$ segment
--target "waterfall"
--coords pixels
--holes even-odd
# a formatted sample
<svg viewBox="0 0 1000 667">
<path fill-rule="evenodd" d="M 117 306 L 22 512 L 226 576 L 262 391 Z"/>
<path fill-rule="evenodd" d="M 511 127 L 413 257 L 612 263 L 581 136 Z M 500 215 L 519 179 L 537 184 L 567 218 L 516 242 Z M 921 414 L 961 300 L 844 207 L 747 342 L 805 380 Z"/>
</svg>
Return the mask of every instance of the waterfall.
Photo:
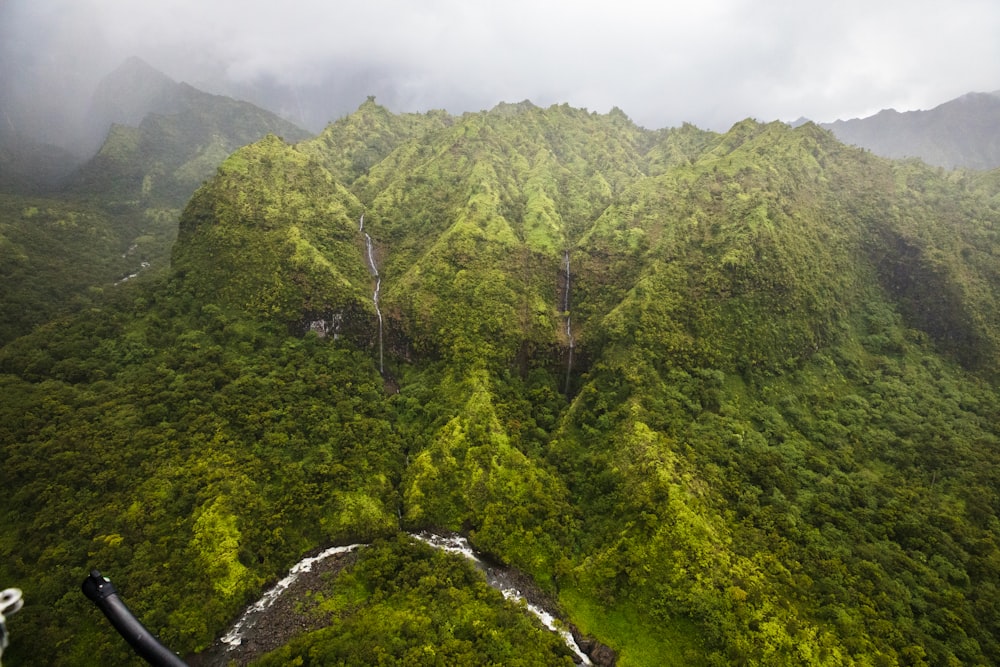
<svg viewBox="0 0 1000 667">
<path fill-rule="evenodd" d="M 369 234 L 366 232 L 364 233 L 366 248 L 366 253 L 369 270 L 374 277 L 378 277 L 379 273 L 373 255 L 373 242 Z"/>
<path fill-rule="evenodd" d="M 571 374 L 572 368 L 574 347 L 575 343 L 572 330 L 570 310 L 570 285 L 571 279 L 569 251 L 567 249 L 564 253 L 564 287 L 562 305 L 562 310 L 565 320 L 565 333 L 568 340 L 568 354 L 566 374 L 565 389 L 564 393 L 568 395 L 570 391 Z"/>
<path fill-rule="evenodd" d="M 359 221 L 359 230 L 364 233 L 367 264 L 369 271 L 375 279 L 375 285 L 373 293 L 373 302 L 377 317 L 378 323 L 379 367 L 380 373 L 384 374 L 383 331 L 383 317 L 380 309 L 379 300 L 380 295 L 381 279 L 374 256 L 374 244 L 372 239 L 367 232 L 363 232 L 364 220 L 364 214 L 362 214 Z"/>
<path fill-rule="evenodd" d="M 381 281 L 381 277 L 377 277 L 376 284 L 373 295 L 373 301 L 378 320 L 379 354 L 379 367 L 380 373 L 384 375 L 383 340 L 383 317 L 379 305 L 379 298 Z"/>
</svg>

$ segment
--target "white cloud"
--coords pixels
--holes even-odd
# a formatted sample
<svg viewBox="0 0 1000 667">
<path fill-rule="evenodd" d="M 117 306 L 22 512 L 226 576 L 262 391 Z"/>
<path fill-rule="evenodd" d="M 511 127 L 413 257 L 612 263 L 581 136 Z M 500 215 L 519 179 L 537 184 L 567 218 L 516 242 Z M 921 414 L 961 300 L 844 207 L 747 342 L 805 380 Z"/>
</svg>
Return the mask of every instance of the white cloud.
<svg viewBox="0 0 1000 667">
<path fill-rule="evenodd" d="M 324 0 L 177 0 L 149 3 L 120 0 L 16 0 L 0 3 L 0 33 L 8 59 L 38 76 L 38 85 L 62 67 L 62 81 L 74 76 L 88 85 L 133 53 L 178 79 L 221 86 L 224 78 L 243 85 L 265 80 L 299 86 L 332 86 L 338 94 L 358 96 L 329 111 L 334 116 L 356 106 L 368 92 L 407 111 L 443 107 L 455 113 L 528 97 L 541 104 L 564 102 L 602 112 L 616 105 L 645 126 L 657 127 L 688 122 L 720 130 L 745 117 L 793 119 L 802 114 L 821 121 L 871 114 L 884 107 L 927 108 L 972 90 L 1000 90 L 1000 4 L 981 0 L 941 2 L 889 0 L 761 3 L 750 0 L 705 0 L 694 2 L 515 0 L 505 3 L 469 0 L 331 2 Z"/>
</svg>

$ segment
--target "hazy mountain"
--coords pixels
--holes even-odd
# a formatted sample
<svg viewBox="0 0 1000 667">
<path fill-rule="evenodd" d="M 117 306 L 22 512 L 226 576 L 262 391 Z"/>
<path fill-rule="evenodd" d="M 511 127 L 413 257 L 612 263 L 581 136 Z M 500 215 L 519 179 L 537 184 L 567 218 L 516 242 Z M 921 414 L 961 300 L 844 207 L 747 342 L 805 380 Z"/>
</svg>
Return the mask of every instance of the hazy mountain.
<svg viewBox="0 0 1000 667">
<path fill-rule="evenodd" d="M 8 133 L 0 132 L 0 192 L 28 194 L 40 194 L 57 190 L 72 173 L 82 164 L 83 160 L 67 150 L 52 145 L 36 142 Z"/>
<path fill-rule="evenodd" d="M 176 82 L 138 57 L 131 57 L 103 78 L 96 87 L 87 116 L 88 123 L 97 134 L 104 135 L 112 124 L 136 126 L 150 113 L 167 114 L 177 113 L 188 107 L 188 89 L 181 84 Z"/>
<path fill-rule="evenodd" d="M 186 653 L 205 650 L 249 601 L 303 554 L 325 543 L 376 542 L 340 574 L 316 581 L 295 609 L 326 628 L 302 633 L 264 664 L 400 662 L 570 664 L 563 653 L 514 648 L 542 644 L 468 568 L 431 559 L 400 532 L 427 528 L 464 532 L 478 549 L 524 573 L 582 630 L 617 650 L 623 664 L 990 664 L 1000 662 L 1000 391 L 1000 267 L 995 254 L 1000 213 L 996 175 L 945 175 L 916 161 L 894 162 L 841 143 L 819 126 L 743 121 L 722 135 L 693 128 L 645 131 L 617 110 L 605 115 L 521 102 L 474 114 L 392 114 L 370 100 L 315 138 L 292 145 L 272 135 L 230 154 L 184 207 L 168 274 L 117 290 L 74 318 L 51 324 L 0 348 L 0 486 L 11 490 L 0 514 L 0 581 L 21 585 L 40 612 L 16 617 L 9 661 L 129 663 L 125 646 L 71 588 L 94 565 L 127 585 L 129 603 L 169 646 Z"/>
<path fill-rule="evenodd" d="M 91 114 L 91 124 L 105 128 L 106 137 L 99 151 L 82 169 L 71 185 L 74 192 L 99 195 L 107 200 L 138 201 L 170 207 L 180 207 L 200 184 L 213 173 L 216 166 L 235 149 L 273 133 L 294 142 L 310 136 L 307 132 L 271 113 L 249 103 L 206 93 L 186 84 L 175 82 L 137 58 L 129 60 L 102 81 L 95 94 Z"/>
<path fill-rule="evenodd" d="M 310 135 L 273 114 L 248 103 L 206 93 L 172 80 L 139 60 L 130 59 L 101 83 L 94 97 L 91 121 L 103 125 L 106 138 L 98 153 L 82 165 L 65 151 L 24 141 L 9 134 L 0 138 L 0 190 L 11 194 L 0 201 L 0 247 L 5 258 L 0 287 L 0 341 L 8 341 L 59 314 L 88 304 L 92 296 L 120 281 L 165 266 L 176 234 L 179 211 L 197 188 L 215 173 L 216 168 L 232 151 L 274 132 L 294 142 Z"/>
<path fill-rule="evenodd" d="M 970 93 L 929 110 L 902 112 L 884 110 L 873 116 L 861 119 L 841 120 L 823 125 L 844 142 L 866 148 L 879 155 L 892 158 L 918 157 L 929 164 L 950 169 L 960 167 L 984 170 L 1000 167 L 1000 93 Z"/>
</svg>

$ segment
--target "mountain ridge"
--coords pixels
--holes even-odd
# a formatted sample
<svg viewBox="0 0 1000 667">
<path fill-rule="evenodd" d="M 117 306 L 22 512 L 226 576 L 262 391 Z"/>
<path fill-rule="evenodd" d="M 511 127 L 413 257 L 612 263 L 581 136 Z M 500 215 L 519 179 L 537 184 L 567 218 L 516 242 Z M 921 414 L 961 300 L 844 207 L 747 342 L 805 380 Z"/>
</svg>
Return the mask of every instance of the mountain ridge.
<svg viewBox="0 0 1000 667">
<path fill-rule="evenodd" d="M 72 191 L 128 200 L 148 199 L 162 206 L 180 209 L 200 183 L 213 174 L 216 165 L 237 148 L 271 133 L 288 136 L 290 142 L 308 138 L 310 134 L 269 112 L 242 101 L 201 91 L 185 83 L 176 82 L 138 58 L 132 58 L 106 77 L 97 88 L 91 112 L 92 123 L 110 129 L 95 156 L 82 166 L 68 186 Z"/>
<path fill-rule="evenodd" d="M 687 126 L 654 132 L 637 127 L 622 114 L 520 103 L 473 114 L 394 115 L 370 100 L 317 137 L 292 145 L 272 135 L 232 153 L 182 212 L 170 271 L 123 289 L 67 323 L 54 323 L 0 348 L 2 483 L 15 490 L 1 514 L 0 574 L 54 610 L 17 638 L 25 655 L 51 655 L 50 644 L 71 647 L 52 664 L 97 655 L 126 660 L 59 584 L 93 558 L 130 582 L 144 619 L 177 651 L 203 651 L 265 582 L 320 543 L 395 539 L 398 531 L 434 528 L 464 532 L 479 550 L 520 569 L 563 606 L 569 620 L 618 651 L 623 664 L 944 664 L 1000 661 L 998 535 L 1000 312 L 996 247 L 1000 210 L 995 174 L 947 174 L 915 161 L 894 162 L 842 143 L 820 126 L 742 121 L 721 135 Z M 479 647 L 489 632 L 431 615 L 419 597 L 398 601 L 406 628 L 389 631 L 364 615 L 387 597 L 376 583 L 348 579 L 314 599 L 398 661 L 456 638 Z M 343 655 L 344 646 L 328 632 L 298 637 L 273 660 Z M 379 545 L 376 570 L 392 581 L 407 559 Z M 464 600 L 460 585 L 422 578 L 413 585 L 453 601 Z M 183 592 L 163 584 L 164 572 L 192 584 Z"/>
<path fill-rule="evenodd" d="M 987 170 L 1000 167 L 1000 144 L 996 139 L 996 129 L 1000 124 L 1000 96 L 999 91 L 990 93 L 969 93 L 941 104 L 931 109 L 901 112 L 889 108 L 866 118 L 843 120 L 822 124 L 844 142 L 865 147 L 882 156 L 897 159 L 912 157 L 919 158 L 932 165 L 952 169 L 961 167 L 980 170 Z"/>
<path fill-rule="evenodd" d="M 8 341 L 55 316 L 84 306 L 122 281 L 165 268 L 177 230 L 177 217 L 190 196 L 231 152 L 272 132 L 285 135 L 290 140 L 304 139 L 310 135 L 274 115 L 247 103 L 206 93 L 174 81 L 142 61 L 133 58 L 107 77 L 99 88 L 90 119 L 102 126 L 103 144 L 94 156 L 82 162 L 61 152 L 22 144 L 0 131 L 0 187 L 8 192 L 0 203 L 0 247 L 7 248 L 0 308 L 5 323 L 0 328 L 0 340 Z"/>
</svg>

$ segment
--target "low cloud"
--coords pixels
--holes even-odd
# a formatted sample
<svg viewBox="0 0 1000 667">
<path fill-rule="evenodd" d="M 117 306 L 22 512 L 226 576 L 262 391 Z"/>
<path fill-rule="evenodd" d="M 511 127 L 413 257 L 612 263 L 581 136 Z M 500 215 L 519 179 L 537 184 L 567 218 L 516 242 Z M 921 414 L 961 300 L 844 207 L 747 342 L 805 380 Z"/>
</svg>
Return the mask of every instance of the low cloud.
<svg viewBox="0 0 1000 667">
<path fill-rule="evenodd" d="M 353 110 L 369 93 L 397 112 L 443 108 L 454 113 L 488 108 L 500 101 L 531 100 L 541 105 L 563 102 L 601 112 L 617 105 L 644 127 L 665 127 L 687 122 L 721 131 L 744 117 L 791 120 L 803 115 L 821 121 L 869 115 L 883 108 L 929 108 L 966 92 L 1000 90 L 1000 5 L 978 0 L 955 0 L 951 3 L 847 0 L 836 3 L 775 2 L 764 6 L 750 0 L 707 0 L 697 3 L 526 1 L 496 3 L 444 0 L 416 3 L 388 0 L 354 3 L 303 0 L 280 3 L 258 0 L 183 0 L 140 4 L 123 0 L 14 0 L 0 4 L 0 107 L 8 117 L 36 132 L 56 121 L 71 130 L 73 114 L 86 104 L 96 82 L 129 56 L 137 55 L 172 77 L 217 92 L 255 98 L 313 126 Z M 60 132 L 49 128 L 50 139 L 58 140 Z"/>
</svg>

